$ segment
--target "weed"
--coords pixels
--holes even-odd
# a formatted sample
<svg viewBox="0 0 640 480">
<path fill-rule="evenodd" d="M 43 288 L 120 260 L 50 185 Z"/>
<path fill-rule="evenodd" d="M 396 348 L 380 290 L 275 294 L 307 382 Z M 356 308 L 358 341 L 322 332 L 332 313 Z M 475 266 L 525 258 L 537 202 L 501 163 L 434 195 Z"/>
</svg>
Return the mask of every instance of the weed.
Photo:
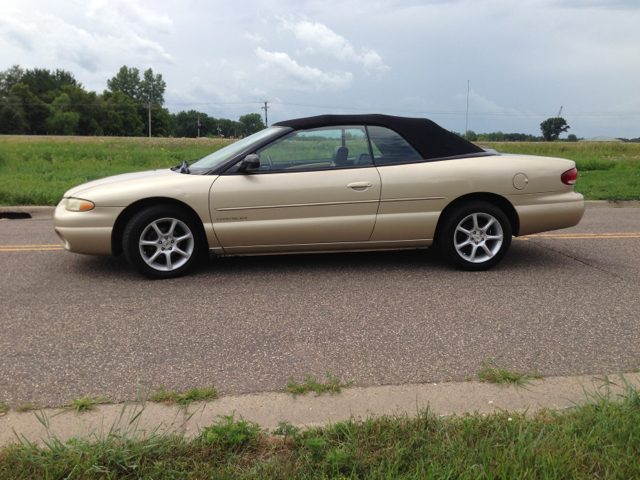
<svg viewBox="0 0 640 480">
<path fill-rule="evenodd" d="M 9 410 L 9 406 L 4 402 L 0 402 L 0 416 L 5 415 L 7 414 Z"/>
<path fill-rule="evenodd" d="M 227 416 L 217 416 L 220 420 L 212 426 L 204 428 L 201 434 L 197 437 L 196 441 L 200 441 L 210 446 L 216 446 L 234 451 L 248 449 L 257 445 L 260 428 L 258 424 L 240 419 L 240 421 L 235 421 L 235 412 L 231 415 Z"/>
<path fill-rule="evenodd" d="M 497 384 L 505 384 L 508 386 L 513 385 L 517 387 L 523 387 L 529 384 L 532 379 L 541 379 L 542 377 L 535 368 L 532 372 L 521 373 L 509 369 L 505 366 L 499 366 L 492 358 L 489 362 L 485 361 L 482 361 L 483 369 L 477 373 L 479 381 Z"/>
<path fill-rule="evenodd" d="M 272 432 L 274 435 L 278 435 L 283 436 L 286 438 L 288 437 L 292 438 L 296 436 L 299 432 L 300 428 L 294 426 L 288 422 L 279 422 L 279 427 Z"/>
<path fill-rule="evenodd" d="M 94 397 L 88 396 L 81 398 L 70 398 L 71 405 L 63 409 L 61 413 L 71 410 L 75 410 L 77 414 L 83 412 L 97 409 L 96 404 L 109 403 L 106 397 L 92 396 Z"/>
<path fill-rule="evenodd" d="M 151 398 L 153 401 L 165 403 L 167 405 L 172 405 L 176 404 L 181 405 L 188 405 L 196 401 L 211 401 L 219 397 L 220 392 L 211 385 L 204 388 L 194 388 L 185 393 L 179 393 L 175 391 L 166 391 L 163 386 L 158 386 L 156 393 L 151 393 Z"/>
<path fill-rule="evenodd" d="M 294 398 L 298 395 L 303 395 L 311 392 L 315 392 L 317 397 L 326 392 L 332 394 L 341 393 L 341 388 L 347 388 L 353 385 L 353 381 L 343 383 L 338 379 L 334 377 L 327 371 L 327 381 L 324 383 L 319 382 L 317 377 L 312 378 L 311 375 L 307 375 L 304 383 L 297 383 L 291 376 L 287 385 L 283 391 L 292 394 Z"/>
<path fill-rule="evenodd" d="M 37 409 L 38 408 L 36 404 L 32 401 L 30 400 L 25 401 L 27 402 L 21 402 L 16 406 L 15 410 L 19 412 L 25 412 L 31 410 Z"/>
</svg>

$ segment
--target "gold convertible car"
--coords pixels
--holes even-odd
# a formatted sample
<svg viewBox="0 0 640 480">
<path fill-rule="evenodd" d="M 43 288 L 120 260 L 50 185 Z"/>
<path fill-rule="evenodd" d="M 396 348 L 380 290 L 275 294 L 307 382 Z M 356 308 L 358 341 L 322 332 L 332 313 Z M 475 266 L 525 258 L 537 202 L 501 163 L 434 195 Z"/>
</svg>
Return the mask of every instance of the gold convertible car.
<svg viewBox="0 0 640 480">
<path fill-rule="evenodd" d="M 325 115 L 281 122 L 191 163 L 183 162 L 176 167 L 114 176 L 86 183 L 67 191 L 54 213 L 54 227 L 65 249 L 72 252 L 97 255 L 124 255 L 131 265 L 150 278 L 178 277 L 188 271 L 208 249 L 211 255 L 229 255 L 425 248 L 435 244 L 451 264 L 466 270 L 485 270 L 499 263 L 509 249 L 513 237 L 578 225 L 584 213 L 583 195 L 573 192 L 578 173 L 574 162 L 566 159 L 490 153 L 425 119 L 377 115 Z"/>
</svg>

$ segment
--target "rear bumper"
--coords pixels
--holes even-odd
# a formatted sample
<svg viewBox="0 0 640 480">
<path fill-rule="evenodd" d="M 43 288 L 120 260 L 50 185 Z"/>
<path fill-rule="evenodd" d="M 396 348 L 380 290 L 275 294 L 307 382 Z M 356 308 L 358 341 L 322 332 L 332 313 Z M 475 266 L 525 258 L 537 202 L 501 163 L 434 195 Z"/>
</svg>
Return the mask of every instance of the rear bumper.
<svg viewBox="0 0 640 480">
<path fill-rule="evenodd" d="M 508 198 L 513 202 L 520 221 L 519 236 L 572 227 L 580 222 L 584 214 L 585 204 L 583 195 L 575 192 L 556 193 L 512 196 Z M 527 203 L 526 205 L 517 205 L 518 200 Z"/>
<path fill-rule="evenodd" d="M 54 211 L 53 218 L 54 230 L 61 240 L 62 245 L 66 250 L 76 253 L 95 255 L 104 255 L 109 256 L 113 255 L 111 244 L 111 238 L 114 224 L 119 214 L 123 211 L 125 207 L 97 207 L 90 211 L 80 212 L 72 212 L 65 209 L 65 200 L 63 200 Z"/>
</svg>

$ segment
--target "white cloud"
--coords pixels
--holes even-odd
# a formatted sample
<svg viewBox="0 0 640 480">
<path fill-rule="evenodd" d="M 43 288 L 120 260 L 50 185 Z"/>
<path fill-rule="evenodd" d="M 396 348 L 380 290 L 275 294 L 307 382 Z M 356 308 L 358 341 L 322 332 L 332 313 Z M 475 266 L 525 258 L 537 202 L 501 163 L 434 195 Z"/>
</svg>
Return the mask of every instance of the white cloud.
<svg viewBox="0 0 640 480">
<path fill-rule="evenodd" d="M 78 65 L 89 72 L 96 72 L 103 64 L 104 58 L 109 58 L 115 55 L 127 61 L 132 60 L 136 62 L 143 61 L 147 64 L 157 62 L 168 64 L 174 63 L 172 56 L 157 42 L 128 29 L 103 34 L 68 23 L 61 18 L 53 15 L 31 15 L 27 21 L 18 18 L 0 17 L 0 39 L 19 46 L 22 50 L 39 52 L 39 54 L 64 61 L 69 61 Z"/>
<path fill-rule="evenodd" d="M 323 90 L 333 90 L 347 87 L 353 82 L 353 75 L 349 72 L 337 74 L 326 73 L 317 68 L 308 66 L 301 66 L 287 54 L 282 52 L 269 52 L 259 47 L 255 51 L 256 56 L 260 59 L 262 63 L 260 67 L 263 71 L 265 76 L 274 78 L 279 76 L 290 81 L 293 87 L 302 90 L 320 91 Z"/>
<path fill-rule="evenodd" d="M 112 32 L 114 28 L 118 31 L 130 30 L 139 31 L 142 29 L 149 29 L 156 32 L 164 34 L 174 34 L 175 30 L 173 22 L 167 14 L 163 14 L 156 12 L 151 8 L 140 6 L 139 1 L 131 0 L 94 0 L 90 5 L 88 10 L 85 16 L 100 25 L 107 26 Z"/>
<path fill-rule="evenodd" d="M 317 51 L 333 56 L 342 61 L 348 61 L 362 64 L 367 71 L 374 71 L 380 74 L 384 72 L 390 68 L 385 65 L 380 55 L 374 50 L 363 48 L 360 54 L 358 54 L 351 43 L 343 36 L 338 34 L 325 25 L 317 22 L 313 23 L 303 20 L 295 23 L 285 19 L 281 19 L 281 24 L 283 28 L 293 31 L 296 38 L 307 45 L 309 51 Z"/>
</svg>

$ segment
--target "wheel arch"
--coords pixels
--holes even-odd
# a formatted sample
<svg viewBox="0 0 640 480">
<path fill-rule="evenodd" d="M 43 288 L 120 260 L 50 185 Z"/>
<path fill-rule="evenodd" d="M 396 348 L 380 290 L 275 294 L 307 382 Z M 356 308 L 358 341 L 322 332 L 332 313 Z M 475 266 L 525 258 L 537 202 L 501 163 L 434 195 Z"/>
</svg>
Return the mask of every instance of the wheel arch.
<svg viewBox="0 0 640 480">
<path fill-rule="evenodd" d="M 123 253 L 122 241 L 125 228 L 130 219 L 137 213 L 144 209 L 152 206 L 165 205 L 169 205 L 176 206 L 184 210 L 197 221 L 196 228 L 199 228 L 202 236 L 206 243 L 207 238 L 203 223 L 199 216 L 193 208 L 184 202 L 172 198 L 164 197 L 151 197 L 136 201 L 125 208 L 117 218 L 112 231 L 111 240 L 111 247 L 113 255 L 117 256 Z"/>
<path fill-rule="evenodd" d="M 444 208 L 439 217 L 435 232 L 434 239 L 438 239 L 439 230 L 450 212 L 462 204 L 473 201 L 485 201 L 494 205 L 502 210 L 507 217 L 512 227 L 512 233 L 515 237 L 519 235 L 520 221 L 517 212 L 511 202 L 501 195 L 487 192 L 475 192 L 457 198 L 451 202 Z"/>
</svg>

